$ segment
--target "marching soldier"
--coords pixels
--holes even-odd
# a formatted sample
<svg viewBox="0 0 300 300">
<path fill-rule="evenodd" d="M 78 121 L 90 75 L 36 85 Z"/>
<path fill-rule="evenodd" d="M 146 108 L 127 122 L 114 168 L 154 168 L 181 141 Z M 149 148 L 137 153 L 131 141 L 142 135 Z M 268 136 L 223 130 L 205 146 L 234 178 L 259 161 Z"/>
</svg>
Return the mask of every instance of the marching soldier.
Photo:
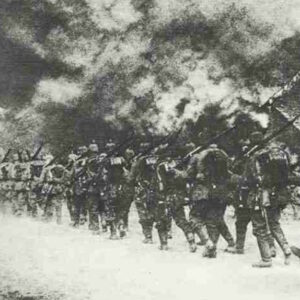
<svg viewBox="0 0 300 300">
<path fill-rule="evenodd" d="M 272 267 L 271 253 L 269 241 L 269 233 L 273 236 L 283 251 L 285 258 L 285 265 L 290 263 L 291 250 L 280 225 L 280 216 L 281 210 L 287 203 L 289 196 L 287 187 L 288 183 L 289 169 L 289 159 L 288 154 L 275 143 L 258 152 L 252 157 L 247 165 L 247 179 L 251 187 L 249 196 L 252 213 L 251 217 L 253 229 L 253 233 L 256 237 L 261 257 L 261 261 L 252 265 L 255 267 Z"/>
<path fill-rule="evenodd" d="M 56 218 L 56 223 L 61 225 L 62 221 L 62 215 L 63 193 L 64 189 L 63 185 L 64 179 L 65 169 L 62 164 L 52 163 L 54 157 L 50 155 L 46 161 L 46 165 L 41 175 L 41 180 L 43 184 L 42 194 L 44 195 L 44 215 L 46 221 L 51 221 L 55 211 Z"/>
<path fill-rule="evenodd" d="M 230 174 L 228 168 L 229 159 L 226 153 L 215 145 L 211 145 L 209 148 L 194 156 L 191 160 L 185 175 L 193 185 L 191 199 L 193 203 L 192 211 L 194 210 L 193 216 L 196 223 L 199 221 L 199 227 L 202 228 L 205 223 L 209 238 L 206 244 L 206 247 L 203 256 L 208 257 L 216 257 L 217 244 L 220 234 L 224 237 L 228 244 L 227 251 L 233 249 L 235 245 L 233 238 L 224 220 L 224 214 L 226 209 L 227 201 L 228 187 L 230 178 Z"/>
<path fill-rule="evenodd" d="M 127 183 L 124 187 L 124 193 L 123 208 L 122 207 L 123 214 L 123 218 L 124 228 L 127 232 L 128 228 L 128 223 L 129 213 L 131 205 L 134 200 L 135 188 L 133 182 L 130 181 L 130 178 L 128 178 Z M 133 150 L 129 148 L 125 150 L 124 156 L 125 160 L 126 168 L 130 174 L 130 172 L 132 167 L 132 160 L 135 154 Z"/>
<path fill-rule="evenodd" d="M 244 254 L 244 249 L 247 230 L 248 225 L 251 221 L 252 210 L 248 200 L 249 195 L 250 191 L 250 181 L 249 183 L 247 177 L 244 172 L 241 176 L 237 176 L 236 188 L 236 192 L 234 198 L 234 203 L 236 219 L 235 228 L 236 226 L 236 247 L 233 253 L 240 254 Z M 250 143 L 249 147 L 246 151 L 259 144 L 263 139 L 263 134 L 260 132 L 253 132 L 250 136 Z M 276 250 L 275 246 L 274 239 L 270 233 L 268 239 L 271 253 L 272 257 L 276 257 Z M 243 172 L 248 168 L 246 167 Z"/>
<path fill-rule="evenodd" d="M 104 194 L 104 205 L 105 219 L 108 226 L 110 230 L 110 239 L 114 240 L 125 237 L 126 233 L 124 226 L 124 188 L 128 181 L 128 176 L 129 172 L 126 168 L 126 162 L 123 156 L 118 153 L 113 153 L 113 151 L 116 146 L 113 142 L 106 143 L 106 150 L 110 155 L 105 158 L 104 169 L 103 167 L 101 176 L 105 177 L 106 184 Z"/>
<path fill-rule="evenodd" d="M 74 191 L 74 227 L 78 227 L 80 224 L 84 224 L 86 220 L 86 215 L 87 183 L 87 175 L 85 171 L 87 158 L 86 159 L 87 154 L 86 154 L 88 150 L 86 146 L 81 146 L 78 150 L 79 159 L 76 160 L 74 164 L 74 168 L 72 176 L 73 187 Z"/>
<path fill-rule="evenodd" d="M 64 194 L 66 199 L 67 209 L 68 209 L 71 222 L 72 223 L 69 224 L 74 225 L 75 219 L 75 215 L 74 194 L 72 178 L 72 177 L 74 165 L 78 156 L 74 154 L 70 154 L 68 157 L 68 162 L 66 168 L 65 166 L 64 183 L 64 188 L 65 186 Z"/>
<path fill-rule="evenodd" d="M 30 178 L 30 165 L 26 162 L 21 162 L 20 159 L 19 154 L 15 153 L 13 156 L 13 162 L 10 166 L 10 179 L 13 180 L 14 184 L 12 198 L 12 205 L 13 213 L 17 216 L 24 215 L 27 207 L 28 195 L 29 188 L 28 186 L 28 182 Z"/>
<path fill-rule="evenodd" d="M 89 229 L 95 234 L 100 234 L 99 227 L 99 200 L 100 194 L 99 179 L 98 181 L 99 175 L 99 164 L 98 149 L 98 145 L 94 143 L 89 145 L 89 154 L 86 162 L 87 184 L 87 206 L 89 218 Z"/>
<path fill-rule="evenodd" d="M 161 182 L 161 191 L 164 195 L 164 200 L 166 203 L 167 215 L 163 216 L 167 219 L 168 224 L 173 218 L 176 224 L 183 232 L 189 244 L 190 252 L 195 252 L 197 248 L 195 242 L 192 225 L 187 220 L 185 214 L 184 207 L 186 204 L 186 182 L 182 178 L 174 176 L 171 171 L 173 167 L 177 164 L 177 160 L 170 157 L 167 161 L 159 164 L 157 169 L 159 181 Z M 169 216 L 170 220 L 168 220 Z M 168 226 L 166 229 L 168 230 Z"/>
<path fill-rule="evenodd" d="M 41 204 L 42 199 L 41 194 L 42 187 L 43 185 L 41 182 L 41 176 L 43 169 L 44 165 L 44 161 L 41 159 L 37 159 L 39 160 L 34 160 L 30 162 L 30 189 L 28 199 L 28 205 L 29 211 L 31 215 L 33 218 L 37 217 L 38 213 L 38 205 Z"/>
<path fill-rule="evenodd" d="M 156 197 L 158 193 L 157 189 L 156 174 L 156 168 L 158 160 L 156 156 L 145 155 L 137 158 L 132 167 L 131 174 L 131 179 L 135 187 L 135 203 L 139 217 L 139 221 L 142 227 L 142 231 L 144 235 L 143 243 L 149 244 L 153 243 L 152 236 L 152 231 L 154 222 L 154 218 L 155 212 L 154 213 Z M 143 153 L 150 147 L 150 143 L 141 143 L 139 151 Z"/>
</svg>

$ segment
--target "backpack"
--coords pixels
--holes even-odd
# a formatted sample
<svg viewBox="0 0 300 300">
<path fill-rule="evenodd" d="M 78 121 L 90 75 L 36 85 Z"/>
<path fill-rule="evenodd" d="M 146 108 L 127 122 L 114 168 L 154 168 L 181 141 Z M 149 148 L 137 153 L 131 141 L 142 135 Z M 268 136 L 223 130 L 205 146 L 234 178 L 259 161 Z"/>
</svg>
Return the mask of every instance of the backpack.
<svg viewBox="0 0 300 300">
<path fill-rule="evenodd" d="M 288 183 L 289 167 L 289 159 L 287 154 L 285 151 L 278 147 L 273 147 L 268 151 L 267 155 L 267 159 L 265 161 L 265 166 L 263 166 L 263 171 L 269 182 L 272 186 L 276 186 L 281 187 L 286 186 Z"/>
<path fill-rule="evenodd" d="M 219 182 L 227 179 L 229 174 L 228 169 L 228 158 L 225 152 L 224 152 L 219 149 L 214 149 L 209 151 L 206 155 L 203 160 L 204 170 L 205 175 L 208 180 L 212 182 Z"/>
</svg>

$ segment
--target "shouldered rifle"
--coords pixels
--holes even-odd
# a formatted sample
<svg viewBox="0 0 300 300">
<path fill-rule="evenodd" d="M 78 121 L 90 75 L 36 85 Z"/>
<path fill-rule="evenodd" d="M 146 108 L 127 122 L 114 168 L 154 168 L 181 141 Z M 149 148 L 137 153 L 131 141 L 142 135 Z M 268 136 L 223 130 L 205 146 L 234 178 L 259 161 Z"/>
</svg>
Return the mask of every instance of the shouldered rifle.
<svg viewBox="0 0 300 300">
<path fill-rule="evenodd" d="M 30 155 L 29 154 L 30 160 L 36 160 L 37 158 L 44 146 L 44 143 L 41 143 L 41 144 L 36 151 L 32 156 Z"/>
<path fill-rule="evenodd" d="M 264 139 L 258 144 L 253 147 L 239 158 L 235 161 L 234 166 L 235 167 L 244 160 L 250 157 L 267 145 L 268 143 L 281 134 L 288 128 L 294 124 L 296 120 L 300 118 L 300 114 L 299 114 L 289 121 L 283 126 L 277 130 L 275 131 Z"/>
<path fill-rule="evenodd" d="M 1 162 L 2 163 L 6 162 L 12 150 L 10 147 L 4 156 Z"/>
<path fill-rule="evenodd" d="M 178 167 L 188 162 L 191 158 L 193 156 L 196 154 L 201 152 L 208 148 L 208 146 L 219 141 L 222 137 L 226 136 L 237 128 L 237 125 L 235 125 L 223 131 L 212 138 L 207 142 L 203 145 L 201 145 L 196 148 L 183 157 L 177 165 L 176 167 Z"/>
<path fill-rule="evenodd" d="M 99 162 L 98 163 L 98 170 L 100 170 L 101 166 L 102 166 L 114 155 L 120 153 L 122 149 L 126 146 L 130 146 L 128 145 L 131 144 L 134 137 L 134 133 L 132 133 L 129 138 L 122 142 L 109 152 L 105 158 L 104 158 Z M 86 164 L 83 169 L 78 173 L 75 179 L 75 180 L 77 179 L 88 171 L 88 167 Z M 89 152 L 86 152 L 78 158 L 76 159 L 78 160 L 88 155 Z M 94 177 L 96 178 L 93 180 L 96 180 L 100 174 L 100 172 L 98 172 L 98 175 Z"/>
<path fill-rule="evenodd" d="M 133 157 L 132 157 L 130 161 L 132 161 L 140 157 L 144 156 L 148 154 L 152 151 L 159 146 L 164 144 L 168 144 L 166 148 L 167 148 L 176 141 L 179 135 L 183 128 L 182 126 L 178 131 L 169 133 L 168 135 L 160 139 L 159 142 L 155 143 L 154 143 L 142 152 L 139 153 Z"/>
</svg>

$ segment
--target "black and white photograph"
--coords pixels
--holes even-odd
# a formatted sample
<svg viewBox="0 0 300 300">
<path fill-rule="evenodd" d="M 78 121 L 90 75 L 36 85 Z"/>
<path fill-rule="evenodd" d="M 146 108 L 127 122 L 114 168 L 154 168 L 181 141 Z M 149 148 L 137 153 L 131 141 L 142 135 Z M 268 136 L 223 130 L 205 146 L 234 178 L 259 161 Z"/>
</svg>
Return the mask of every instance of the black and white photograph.
<svg viewBox="0 0 300 300">
<path fill-rule="evenodd" d="M 295 300 L 300 298 L 300 0 L 0 0 L 0 300 Z"/>
</svg>

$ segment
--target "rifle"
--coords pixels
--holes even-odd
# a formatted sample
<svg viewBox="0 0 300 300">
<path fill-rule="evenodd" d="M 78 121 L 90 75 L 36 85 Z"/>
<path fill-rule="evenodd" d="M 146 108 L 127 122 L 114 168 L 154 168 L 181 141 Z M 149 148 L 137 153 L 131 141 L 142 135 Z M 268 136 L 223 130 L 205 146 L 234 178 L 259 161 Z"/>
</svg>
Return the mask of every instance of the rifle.
<svg viewBox="0 0 300 300">
<path fill-rule="evenodd" d="M 188 162 L 191 158 L 195 154 L 203 151 L 210 145 L 217 142 L 218 140 L 227 135 L 233 131 L 237 128 L 237 125 L 235 125 L 231 127 L 218 134 L 212 138 L 207 142 L 203 145 L 201 145 L 196 148 L 183 157 L 180 161 L 176 166 L 175 168 L 176 168 Z"/>
<path fill-rule="evenodd" d="M 55 156 L 49 163 L 44 166 L 44 168 L 48 167 L 54 163 L 60 156 Z"/>
<path fill-rule="evenodd" d="M 98 165 L 98 169 L 100 169 L 101 166 L 113 155 L 120 153 L 122 148 L 129 145 L 129 141 L 131 145 L 134 135 L 134 133 L 132 133 L 129 138 L 128 138 L 124 141 L 111 150 L 104 159 L 100 161 Z M 87 172 L 87 166 L 85 166 L 77 175 L 75 179 L 75 180 Z M 75 160 L 78 160 L 88 155 L 89 153 L 89 151 L 88 151 L 82 155 L 78 158 Z M 96 177 L 97 179 L 100 174 L 98 171 L 98 175 Z"/>
<path fill-rule="evenodd" d="M 41 143 L 41 144 L 36 151 L 32 156 L 28 156 L 30 157 L 30 160 L 36 160 L 37 158 L 44 146 L 44 143 Z"/>
<path fill-rule="evenodd" d="M 166 136 L 160 139 L 159 142 L 155 143 L 154 143 L 142 152 L 141 152 L 136 155 L 132 157 L 130 161 L 136 160 L 138 158 L 146 155 L 151 152 L 160 145 L 167 144 L 168 144 L 166 148 L 164 150 L 166 149 L 172 144 L 176 141 L 183 128 L 182 126 L 178 131 L 170 133 Z"/>
<path fill-rule="evenodd" d="M 289 121 L 283 126 L 277 130 L 275 131 L 267 137 L 261 142 L 253 147 L 246 153 L 244 154 L 240 160 L 236 160 L 239 161 L 242 159 L 248 158 L 252 156 L 255 153 L 260 150 L 267 144 L 272 140 L 278 136 L 288 128 L 294 124 L 296 120 L 300 118 L 300 113 L 293 118 L 293 119 Z"/>
<path fill-rule="evenodd" d="M 271 96 L 264 104 L 260 106 L 261 109 L 265 109 L 274 105 L 275 101 L 276 101 L 281 97 L 292 89 L 296 83 L 300 78 L 300 72 L 297 72 L 290 81 L 283 86 L 283 88 L 282 88 Z"/>
<path fill-rule="evenodd" d="M 1 162 L 2 163 L 6 162 L 12 150 L 10 147 L 4 156 Z"/>
<path fill-rule="evenodd" d="M 18 154 L 19 162 L 23 163 L 21 162 L 23 162 L 21 150 L 20 152 L 18 149 L 17 154 Z"/>
</svg>

